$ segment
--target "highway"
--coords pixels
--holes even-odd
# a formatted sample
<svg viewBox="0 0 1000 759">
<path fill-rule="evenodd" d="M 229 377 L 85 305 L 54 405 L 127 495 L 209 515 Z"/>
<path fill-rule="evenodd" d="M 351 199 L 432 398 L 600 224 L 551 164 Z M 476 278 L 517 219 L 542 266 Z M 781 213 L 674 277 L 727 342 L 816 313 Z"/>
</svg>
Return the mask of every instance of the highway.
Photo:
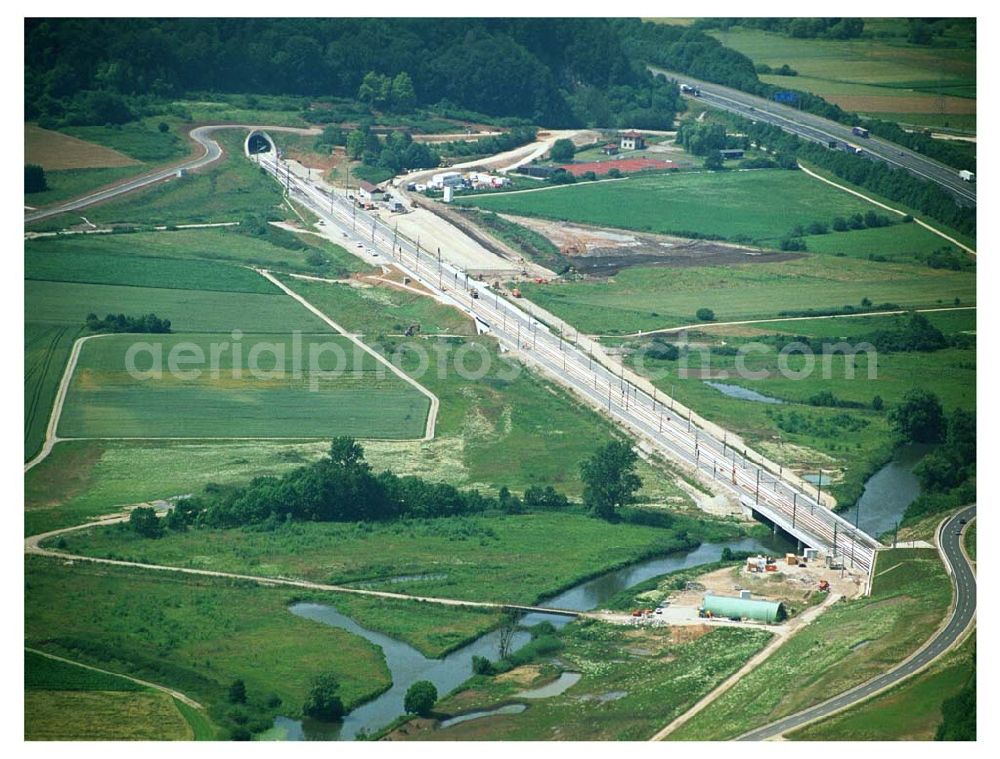
<svg viewBox="0 0 1000 759">
<path fill-rule="evenodd" d="M 976 206 L 976 185 L 961 179 L 957 170 L 914 151 L 874 136 L 865 138 L 854 135 L 849 126 L 763 98 L 720 85 L 691 78 L 686 75 L 648 66 L 651 72 L 699 88 L 700 96 L 686 95 L 692 108 L 699 102 L 731 112 L 752 120 L 773 124 L 804 139 L 826 145 L 833 140 L 860 146 L 866 155 L 907 171 L 914 175 L 934 182 L 949 191 L 960 205 Z"/>
<path fill-rule="evenodd" d="M 136 177 L 92 193 L 50 206 L 34 210 L 24 214 L 24 223 L 27 224 L 68 212 L 79 210 L 127 193 L 168 179 L 177 175 L 178 171 L 192 171 L 213 163 L 222 156 L 222 150 L 218 143 L 211 138 L 212 133 L 220 129 L 244 128 L 252 130 L 258 128 L 250 125 L 225 124 L 200 126 L 190 131 L 190 137 L 202 149 L 202 154 L 186 161 Z M 283 127 L 266 127 L 270 131 L 289 131 L 306 134 L 318 134 L 320 130 Z"/>
<path fill-rule="evenodd" d="M 749 732 L 737 739 L 743 741 L 756 741 L 776 738 L 791 730 L 828 716 L 859 703 L 913 675 L 942 655 L 954 645 L 974 622 L 976 614 L 976 578 L 960 546 L 965 526 L 961 524 L 961 520 L 970 521 L 976 514 L 976 506 L 972 505 L 963 509 L 944 522 L 938 537 L 939 550 L 952 578 L 954 593 L 952 613 L 945 626 L 911 657 L 893 669 L 865 683 L 820 704 Z"/>
<path fill-rule="evenodd" d="M 550 330 L 511 301 L 442 259 L 441 253 L 401 236 L 385 222 L 360 210 L 344 195 L 334 195 L 295 175 L 272 152 L 256 156 L 261 165 L 284 186 L 292 198 L 309 208 L 333 228 L 341 230 L 352 245 L 360 242 L 428 288 L 440 299 L 468 313 L 505 348 L 516 351 L 550 377 L 633 432 L 666 457 L 687 464 L 737 495 L 745 507 L 754 509 L 805 544 L 842 557 L 846 566 L 867 576 L 880 543 L 822 505 L 781 475 L 749 461 L 744 451 L 736 450 L 673 411 L 673 400 L 652 396 L 613 372 L 575 344 Z"/>
</svg>

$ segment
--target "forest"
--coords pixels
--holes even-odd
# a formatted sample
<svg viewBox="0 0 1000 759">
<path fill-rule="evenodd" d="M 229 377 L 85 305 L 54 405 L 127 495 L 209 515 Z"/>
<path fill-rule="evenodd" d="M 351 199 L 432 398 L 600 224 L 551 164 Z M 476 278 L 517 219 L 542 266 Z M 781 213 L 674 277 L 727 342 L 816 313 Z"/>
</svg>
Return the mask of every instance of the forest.
<svg viewBox="0 0 1000 759">
<path fill-rule="evenodd" d="M 27 118 L 70 124 L 126 123 L 155 102 L 203 91 L 352 98 L 376 108 L 406 109 L 434 105 L 455 106 L 489 116 L 518 116 L 549 127 L 608 124 L 607 118 L 642 127 L 669 127 L 680 102 L 676 86 L 653 78 L 639 62 L 628 57 L 614 21 L 598 19 L 27 19 L 25 26 L 25 78 Z"/>
</svg>

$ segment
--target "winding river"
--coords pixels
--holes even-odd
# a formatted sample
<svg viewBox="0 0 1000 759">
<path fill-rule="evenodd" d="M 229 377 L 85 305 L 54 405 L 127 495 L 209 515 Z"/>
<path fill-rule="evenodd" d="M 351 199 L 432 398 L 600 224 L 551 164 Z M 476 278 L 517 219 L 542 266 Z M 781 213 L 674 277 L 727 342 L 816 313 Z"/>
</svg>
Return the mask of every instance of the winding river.
<svg viewBox="0 0 1000 759">
<path fill-rule="evenodd" d="M 474 655 L 496 659 L 499 633 L 491 631 L 441 659 L 428 658 L 404 642 L 363 627 L 330 604 L 296 603 L 289 610 L 298 616 L 340 628 L 364 638 L 382 649 L 392 678 L 391 689 L 353 710 L 339 723 L 325 723 L 281 717 L 276 718 L 271 737 L 293 740 L 352 740 L 362 731 L 373 732 L 387 725 L 404 712 L 403 701 L 407 689 L 417 680 L 430 680 L 441 695 L 452 690 L 472 676 L 471 661 Z M 705 543 L 692 550 L 646 560 L 587 580 L 545 601 L 544 605 L 580 611 L 594 610 L 623 590 L 655 576 L 718 560 L 722 549 L 727 546 L 736 551 L 757 551 L 781 554 L 793 546 L 779 537 L 771 537 L 764 541 L 750 538 L 723 543 Z M 572 620 L 568 617 L 531 612 L 522 618 L 522 625 L 531 625 L 546 620 L 559 628 Z M 520 631 L 514 634 L 513 649 L 520 648 L 531 639 L 527 632 Z"/>
</svg>

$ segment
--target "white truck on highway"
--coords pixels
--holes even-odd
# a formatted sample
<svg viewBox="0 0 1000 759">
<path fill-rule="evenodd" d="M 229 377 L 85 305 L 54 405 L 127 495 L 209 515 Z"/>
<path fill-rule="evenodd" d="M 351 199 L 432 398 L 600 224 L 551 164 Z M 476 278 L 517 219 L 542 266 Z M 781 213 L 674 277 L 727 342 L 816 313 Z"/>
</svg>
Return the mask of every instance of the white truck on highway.
<svg viewBox="0 0 1000 759">
<path fill-rule="evenodd" d="M 964 181 L 969 182 L 975 182 L 975 175 L 973 172 L 966 170 L 961 170 L 959 173 L 960 178 Z"/>
</svg>

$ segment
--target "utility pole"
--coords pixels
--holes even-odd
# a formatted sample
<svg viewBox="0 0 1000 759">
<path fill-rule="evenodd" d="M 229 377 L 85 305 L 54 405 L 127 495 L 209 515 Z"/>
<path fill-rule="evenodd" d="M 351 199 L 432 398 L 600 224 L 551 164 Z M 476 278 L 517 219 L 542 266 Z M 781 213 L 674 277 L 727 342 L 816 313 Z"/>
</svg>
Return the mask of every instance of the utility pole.
<svg viewBox="0 0 1000 759">
<path fill-rule="evenodd" d="M 756 473 L 755 498 L 755 504 L 759 504 L 759 496 L 760 474 L 760 470 L 761 469 L 757 468 Z"/>
<path fill-rule="evenodd" d="M 797 500 L 797 493 L 793 492 L 793 504 L 792 525 L 793 530 L 796 522 Z"/>
</svg>

